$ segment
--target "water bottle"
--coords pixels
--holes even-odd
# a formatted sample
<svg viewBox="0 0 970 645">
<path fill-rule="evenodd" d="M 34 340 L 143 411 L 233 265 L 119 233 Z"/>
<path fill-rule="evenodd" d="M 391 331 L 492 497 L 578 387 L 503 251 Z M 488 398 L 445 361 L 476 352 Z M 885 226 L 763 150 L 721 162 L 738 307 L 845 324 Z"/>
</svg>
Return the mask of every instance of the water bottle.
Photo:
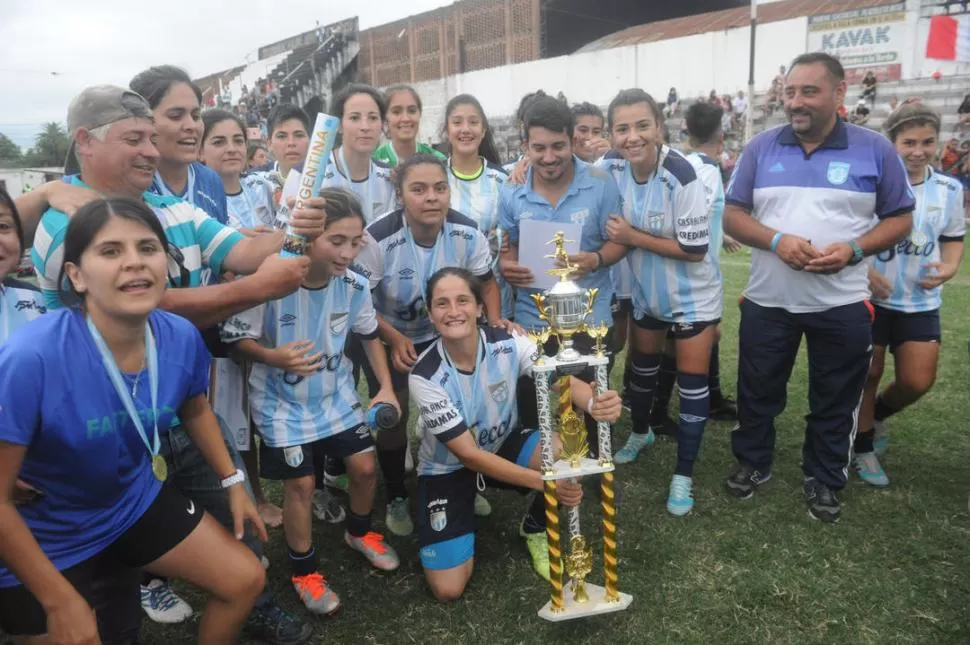
<svg viewBox="0 0 970 645">
<path fill-rule="evenodd" d="M 368 425 L 374 430 L 386 430 L 392 428 L 397 425 L 399 419 L 399 415 L 396 409 L 391 405 L 387 403 L 380 403 L 369 409 L 367 417 Z"/>
</svg>

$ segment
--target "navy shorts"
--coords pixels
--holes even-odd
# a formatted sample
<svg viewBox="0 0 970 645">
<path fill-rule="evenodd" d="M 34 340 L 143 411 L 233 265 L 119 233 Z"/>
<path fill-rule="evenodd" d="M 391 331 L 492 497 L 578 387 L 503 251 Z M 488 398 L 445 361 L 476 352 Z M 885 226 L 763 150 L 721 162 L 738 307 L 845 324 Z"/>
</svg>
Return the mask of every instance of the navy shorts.
<svg viewBox="0 0 970 645">
<path fill-rule="evenodd" d="M 424 569 L 443 570 L 458 566 L 472 558 L 474 554 L 476 522 L 474 511 L 474 505 L 477 488 L 478 472 L 463 468 L 449 474 L 418 476 L 418 519 L 420 558 Z M 539 441 L 539 431 L 518 431 L 505 441 L 496 454 L 523 467 L 527 467 Z M 496 488 L 514 489 L 526 495 L 532 490 L 513 486 L 485 477 L 486 485 Z"/>
<path fill-rule="evenodd" d="M 709 321 L 686 323 L 676 323 L 660 320 L 645 314 L 641 318 L 634 318 L 635 325 L 642 329 L 652 331 L 666 331 L 672 335 L 675 339 L 689 339 L 698 335 L 709 327 L 719 325 L 720 319 Z"/>
<path fill-rule="evenodd" d="M 905 313 L 878 306 L 874 307 L 874 320 L 872 328 L 873 345 L 889 348 L 893 353 L 898 346 L 906 342 L 916 342 L 941 343 L 941 327 L 939 310 L 924 312 Z"/>
<path fill-rule="evenodd" d="M 624 315 L 631 316 L 633 312 L 632 298 L 621 298 L 615 297 L 611 305 L 611 312 L 615 315 L 621 314 Z"/>
<path fill-rule="evenodd" d="M 260 447 L 260 472 L 262 477 L 269 480 L 280 481 L 315 475 L 315 462 L 324 460 L 327 456 L 341 459 L 361 453 L 374 450 L 375 446 L 369 427 L 365 423 L 331 436 L 310 443 L 288 448 L 271 447 L 262 441 Z"/>
</svg>

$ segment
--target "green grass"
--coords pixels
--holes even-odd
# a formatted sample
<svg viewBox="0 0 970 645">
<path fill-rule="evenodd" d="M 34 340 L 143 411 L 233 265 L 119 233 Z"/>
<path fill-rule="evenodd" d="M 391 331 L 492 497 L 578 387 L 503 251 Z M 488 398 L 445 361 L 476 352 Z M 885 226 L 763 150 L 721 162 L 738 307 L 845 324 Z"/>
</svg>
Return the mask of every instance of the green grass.
<svg viewBox="0 0 970 645">
<path fill-rule="evenodd" d="M 616 475 L 623 492 L 619 518 L 620 588 L 634 596 L 633 605 L 624 613 L 554 625 L 540 620 L 535 613 L 548 600 L 548 588 L 532 571 L 515 529 L 525 502 L 512 492 L 488 491 L 494 514 L 479 523 L 475 574 L 463 600 L 446 606 L 434 601 L 425 586 L 417 555 L 416 538 L 388 538 L 403 558 L 401 569 L 390 575 L 378 574 L 342 544 L 337 527 L 317 524 L 315 528 L 322 569 L 344 601 L 342 613 L 330 619 L 309 618 L 317 628 L 313 643 L 507 643 L 796 644 L 969 643 L 970 563 L 967 475 L 968 341 L 970 337 L 970 271 L 965 269 L 947 288 L 943 319 L 944 339 L 938 383 L 924 400 L 892 420 L 892 445 L 884 463 L 893 485 L 879 492 L 852 479 L 842 495 L 844 517 L 835 527 L 808 519 L 801 494 L 800 453 L 807 405 L 805 356 L 801 357 L 789 386 L 789 407 L 780 418 L 774 477 L 752 500 L 737 501 L 724 494 L 721 483 L 732 467 L 728 424 L 709 424 L 695 478 L 696 511 L 684 520 L 670 517 L 663 507 L 675 457 L 675 443 L 663 440 Z M 735 392 L 738 310 L 734 304 L 748 277 L 744 255 L 725 258 L 726 302 L 721 350 L 724 390 Z M 292 610 L 303 611 L 287 581 L 287 565 L 282 532 L 274 529 L 267 550 L 272 563 L 268 577 L 280 601 Z M 145 645 L 193 642 L 195 623 L 170 627 L 145 624 L 141 642 Z M 591 482 L 584 514 L 585 532 L 599 549 L 598 498 Z M 625 417 L 615 432 L 621 446 L 630 428 Z M 181 586 L 198 610 L 204 598 Z M 594 571 L 589 580 L 601 583 L 601 574 Z"/>
</svg>

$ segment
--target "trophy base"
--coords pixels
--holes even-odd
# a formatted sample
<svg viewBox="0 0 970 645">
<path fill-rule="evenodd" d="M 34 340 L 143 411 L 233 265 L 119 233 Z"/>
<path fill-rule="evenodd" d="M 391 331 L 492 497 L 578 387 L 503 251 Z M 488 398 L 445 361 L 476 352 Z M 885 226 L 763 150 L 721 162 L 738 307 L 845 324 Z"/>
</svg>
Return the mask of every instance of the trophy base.
<svg viewBox="0 0 970 645">
<path fill-rule="evenodd" d="M 612 462 L 607 465 L 601 465 L 597 459 L 583 457 L 579 467 L 572 467 L 568 461 L 560 459 L 553 463 L 553 472 L 549 474 L 542 473 L 542 480 L 547 481 L 577 478 L 589 475 L 615 471 L 615 466 Z"/>
<path fill-rule="evenodd" d="M 569 591 L 564 591 L 564 610 L 553 614 L 551 601 L 546 603 L 538 612 L 539 617 L 551 622 L 558 622 L 620 611 L 627 609 L 633 601 L 633 596 L 620 592 L 618 601 L 610 602 L 605 601 L 605 588 L 586 582 L 586 590 L 589 597 L 588 601 L 581 603 L 576 602 Z"/>
</svg>

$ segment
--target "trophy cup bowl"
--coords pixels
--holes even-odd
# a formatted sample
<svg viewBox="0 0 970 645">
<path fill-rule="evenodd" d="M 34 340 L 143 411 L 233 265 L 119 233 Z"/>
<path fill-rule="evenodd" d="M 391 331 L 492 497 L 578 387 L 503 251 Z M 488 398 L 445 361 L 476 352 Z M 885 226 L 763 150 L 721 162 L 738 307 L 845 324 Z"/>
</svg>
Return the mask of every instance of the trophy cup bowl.
<svg viewBox="0 0 970 645">
<path fill-rule="evenodd" d="M 575 334 L 583 332 L 585 328 L 585 321 L 590 312 L 588 291 L 581 288 L 570 280 L 562 280 L 554 285 L 545 295 L 548 321 L 554 333 L 560 338 L 561 346 L 556 358 L 560 363 L 576 362 L 582 358 L 580 353 L 573 348 L 572 338 Z"/>
</svg>

